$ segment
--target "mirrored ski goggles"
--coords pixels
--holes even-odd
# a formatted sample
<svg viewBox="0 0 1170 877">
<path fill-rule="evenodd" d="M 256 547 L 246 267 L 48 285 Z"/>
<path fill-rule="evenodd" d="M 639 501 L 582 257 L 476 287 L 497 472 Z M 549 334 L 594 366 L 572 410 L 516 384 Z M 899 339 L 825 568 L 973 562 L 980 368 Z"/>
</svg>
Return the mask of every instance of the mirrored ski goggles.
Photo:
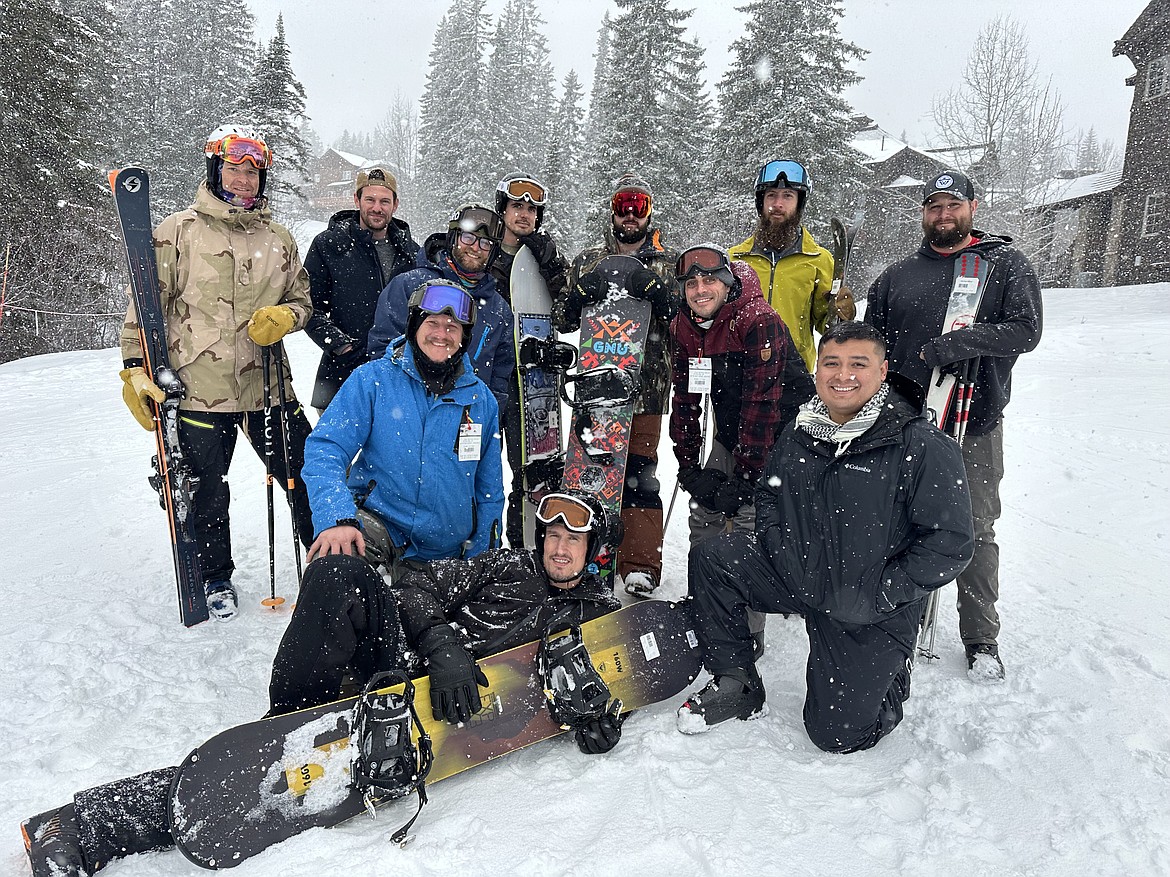
<svg viewBox="0 0 1170 877">
<path fill-rule="evenodd" d="M 634 190 L 624 190 L 614 194 L 611 204 L 613 214 L 620 217 L 628 214 L 640 219 L 649 215 L 652 205 L 652 199 L 648 193 Z"/>
<path fill-rule="evenodd" d="M 417 289 L 408 306 L 419 308 L 423 313 L 435 315 L 446 313 L 459 322 L 465 325 L 474 325 L 476 313 L 474 298 L 464 290 L 441 281 L 431 282 Z"/>
<path fill-rule="evenodd" d="M 508 199 L 518 201 L 527 201 L 537 207 L 544 206 L 546 202 L 547 194 L 543 185 L 533 179 L 525 178 L 518 178 L 500 182 L 496 190 L 504 193 Z"/>
<path fill-rule="evenodd" d="M 799 162 L 788 160 L 775 160 L 767 162 L 760 170 L 756 182 L 756 188 L 782 184 L 785 187 L 801 190 L 811 191 L 811 179 L 803 166 Z"/>
<path fill-rule="evenodd" d="M 210 151 L 227 163 L 236 165 L 248 163 L 261 170 L 271 167 L 272 161 L 272 154 L 268 147 L 263 141 L 238 135 L 231 134 L 214 143 L 209 143 L 206 151 Z"/>
<path fill-rule="evenodd" d="M 731 271 L 730 262 L 726 253 L 716 248 L 700 245 L 685 250 L 680 256 L 676 264 L 676 277 L 680 282 L 700 274 L 713 274 L 722 270 Z"/>
<path fill-rule="evenodd" d="M 535 513 L 537 520 L 546 526 L 558 522 L 573 532 L 584 533 L 591 532 L 594 524 L 594 513 L 588 504 L 573 496 L 561 493 L 549 493 L 542 498 Z"/>
</svg>

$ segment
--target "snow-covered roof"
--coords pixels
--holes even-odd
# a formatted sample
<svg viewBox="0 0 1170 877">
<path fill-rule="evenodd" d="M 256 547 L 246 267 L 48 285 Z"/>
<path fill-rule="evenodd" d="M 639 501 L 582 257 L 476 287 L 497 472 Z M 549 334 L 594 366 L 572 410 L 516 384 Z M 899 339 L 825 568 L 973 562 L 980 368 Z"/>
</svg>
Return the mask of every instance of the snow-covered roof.
<svg viewBox="0 0 1170 877">
<path fill-rule="evenodd" d="M 333 149 L 332 151 L 348 163 L 352 165 L 356 168 L 362 168 L 372 166 L 375 162 L 372 160 L 355 154 Z"/>
<path fill-rule="evenodd" d="M 906 148 L 908 144 L 895 137 L 879 127 L 875 125 L 855 133 L 851 141 L 851 146 L 867 157 L 863 164 L 878 163 L 884 161 Z"/>
<path fill-rule="evenodd" d="M 1038 207 L 1053 206 L 1112 190 L 1120 184 L 1122 177 L 1122 168 L 1113 169 L 1070 179 L 1057 178 L 1051 179 L 1030 193 L 1028 200 L 1030 207 Z"/>
<path fill-rule="evenodd" d="M 907 175 L 901 175 L 882 187 L 887 189 L 917 187 L 924 186 L 926 182 Z"/>
<path fill-rule="evenodd" d="M 925 149 L 914 147 L 908 147 L 913 151 L 941 163 L 946 167 L 957 169 L 968 169 L 983 159 L 987 152 L 987 146 L 983 144 L 976 145 L 934 149 Z"/>
</svg>

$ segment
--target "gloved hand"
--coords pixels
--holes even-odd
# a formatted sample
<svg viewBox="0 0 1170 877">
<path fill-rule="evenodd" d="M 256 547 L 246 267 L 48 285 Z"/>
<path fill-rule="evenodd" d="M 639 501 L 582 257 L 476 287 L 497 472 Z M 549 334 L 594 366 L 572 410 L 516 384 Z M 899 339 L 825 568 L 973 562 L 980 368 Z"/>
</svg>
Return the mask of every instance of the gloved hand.
<svg viewBox="0 0 1170 877">
<path fill-rule="evenodd" d="M 583 727 L 576 729 L 575 736 L 579 749 L 585 754 L 600 754 L 608 752 L 617 744 L 621 736 L 621 728 L 624 718 L 617 715 L 621 702 L 615 699 L 600 717 L 589 720 Z"/>
<path fill-rule="evenodd" d="M 438 624 L 426 630 L 420 638 L 419 650 L 426 660 L 430 677 L 430 694 L 433 716 L 436 721 L 444 719 L 453 724 L 466 721 L 483 707 L 478 687 L 489 685 L 486 677 L 473 658 L 459 642 L 453 630 L 447 624 Z"/>
<path fill-rule="evenodd" d="M 566 305 L 568 310 L 575 314 L 579 314 L 586 306 L 602 301 L 608 293 L 608 284 L 598 272 L 590 272 L 581 276 L 575 285 L 569 288 L 566 294 Z"/>
<path fill-rule="evenodd" d="M 264 306 L 254 312 L 248 324 L 248 335 L 259 346 L 268 346 L 276 343 L 292 330 L 296 320 L 294 312 L 287 306 L 283 305 Z"/>
<path fill-rule="evenodd" d="M 349 349 L 345 349 L 346 345 L 339 346 L 345 352 L 338 352 L 334 353 L 334 361 L 340 366 L 344 368 L 352 369 L 364 363 L 367 358 L 366 346 L 362 341 L 351 340 L 348 345 Z"/>
<path fill-rule="evenodd" d="M 558 274 L 563 272 L 566 266 L 559 254 L 555 243 L 549 235 L 543 232 L 536 231 L 529 235 L 519 238 L 520 243 L 529 249 L 536 260 L 541 274 L 547 278 L 551 274 Z"/>
<path fill-rule="evenodd" d="M 122 393 L 124 402 L 137 422 L 146 430 L 154 430 L 154 413 L 146 401 L 147 397 L 160 404 L 165 398 L 165 392 L 153 382 L 142 367 L 131 367 L 120 371 L 119 376 L 124 382 Z"/>
<path fill-rule="evenodd" d="M 752 484 L 739 478 L 733 478 L 727 480 L 714 491 L 711 497 L 710 509 L 731 516 L 737 515 L 743 507 L 754 503 L 754 488 Z"/>
<path fill-rule="evenodd" d="M 642 268 L 631 273 L 627 286 L 630 296 L 648 301 L 652 304 L 652 313 L 655 318 L 667 321 L 671 320 L 677 311 L 677 296 L 664 284 L 656 273 L 647 268 Z"/>
<path fill-rule="evenodd" d="M 856 305 L 850 288 L 842 284 L 835 295 L 830 289 L 828 293 L 830 318 L 835 314 L 840 321 L 852 321 L 856 316 Z"/>
<path fill-rule="evenodd" d="M 681 487 L 690 494 L 694 501 L 705 508 L 712 508 L 713 497 L 716 491 L 727 482 L 726 474 L 715 469 L 693 467 L 679 471 L 679 482 Z"/>
</svg>

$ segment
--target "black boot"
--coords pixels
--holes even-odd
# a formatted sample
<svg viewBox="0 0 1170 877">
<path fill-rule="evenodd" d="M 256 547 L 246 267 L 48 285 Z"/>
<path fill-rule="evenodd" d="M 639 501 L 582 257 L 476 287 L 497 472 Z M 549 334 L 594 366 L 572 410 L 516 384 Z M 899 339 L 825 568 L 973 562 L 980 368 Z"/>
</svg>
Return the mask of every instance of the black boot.
<svg viewBox="0 0 1170 877">
<path fill-rule="evenodd" d="M 71 803 L 30 818 L 21 824 L 24 841 L 34 877 L 89 877 L 91 871 L 86 867 L 74 805 Z"/>
<path fill-rule="evenodd" d="M 747 669 L 729 670 L 717 675 L 700 691 L 691 695 L 678 711 L 677 725 L 680 732 L 689 734 L 702 733 L 712 726 L 734 718 L 745 720 L 760 718 L 768 714 L 764 688 L 754 665 Z"/>
</svg>

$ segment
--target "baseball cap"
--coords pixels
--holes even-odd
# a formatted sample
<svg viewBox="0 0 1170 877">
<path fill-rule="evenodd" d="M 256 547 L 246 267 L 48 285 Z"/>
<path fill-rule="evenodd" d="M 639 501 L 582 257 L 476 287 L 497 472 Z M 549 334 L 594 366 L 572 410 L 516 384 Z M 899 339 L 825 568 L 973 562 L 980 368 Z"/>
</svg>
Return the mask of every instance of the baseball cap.
<svg viewBox="0 0 1170 877">
<path fill-rule="evenodd" d="M 388 188 L 397 195 L 397 182 L 395 176 L 389 171 L 381 167 L 375 167 L 366 170 L 358 171 L 355 182 L 355 193 L 359 192 L 368 185 L 382 186 Z"/>
<path fill-rule="evenodd" d="M 967 200 L 975 200 L 975 190 L 971 181 L 963 174 L 957 171 L 948 170 L 939 174 L 926 184 L 923 199 L 923 204 L 933 195 L 940 192 L 950 194 L 960 199 Z"/>
</svg>

